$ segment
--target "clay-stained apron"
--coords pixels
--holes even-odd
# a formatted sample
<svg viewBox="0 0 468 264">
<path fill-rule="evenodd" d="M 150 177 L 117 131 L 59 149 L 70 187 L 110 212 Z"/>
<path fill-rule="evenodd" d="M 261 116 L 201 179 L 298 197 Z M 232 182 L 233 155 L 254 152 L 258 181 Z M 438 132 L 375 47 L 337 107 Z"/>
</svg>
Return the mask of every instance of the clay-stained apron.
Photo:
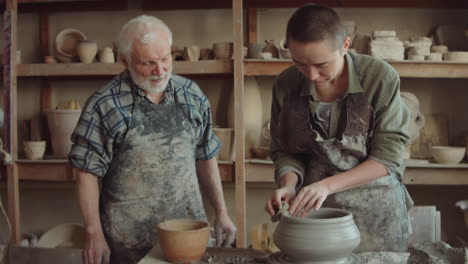
<svg viewBox="0 0 468 264">
<path fill-rule="evenodd" d="M 344 121 L 346 126 L 340 138 L 322 139 L 312 127 L 313 117 L 310 113 L 309 102 L 310 98 L 304 95 L 299 103 L 292 98 L 300 98 L 301 87 L 295 87 L 290 90 L 280 113 L 278 124 L 271 124 L 272 132 L 279 136 L 283 149 L 287 152 L 296 156 L 306 164 L 306 171 L 304 177 L 304 186 L 311 184 L 327 177 L 335 175 L 355 167 L 368 158 L 368 141 L 372 136 L 374 117 L 374 110 L 363 93 L 348 94 L 345 103 L 345 115 Z M 368 184 L 332 195 L 327 198 L 323 206 L 348 210 L 353 213 L 355 221 L 361 233 L 361 243 L 356 252 L 375 251 L 407 251 L 408 237 L 411 232 L 410 222 L 406 204 L 405 188 L 399 176 L 392 174 L 373 181 Z"/>
<path fill-rule="evenodd" d="M 100 205 L 102 226 L 111 251 L 111 264 L 122 263 L 128 264 L 136 263 L 145 256 L 157 242 L 156 224 L 165 220 L 183 218 L 207 220 L 203 206 L 197 179 L 195 163 L 195 154 L 196 142 L 194 129 L 185 115 L 174 91 L 175 104 L 154 104 L 142 101 L 145 99 L 134 94 L 135 105 L 131 123 L 126 135 L 117 152 L 113 158 L 108 171 L 104 178 Z"/>
</svg>

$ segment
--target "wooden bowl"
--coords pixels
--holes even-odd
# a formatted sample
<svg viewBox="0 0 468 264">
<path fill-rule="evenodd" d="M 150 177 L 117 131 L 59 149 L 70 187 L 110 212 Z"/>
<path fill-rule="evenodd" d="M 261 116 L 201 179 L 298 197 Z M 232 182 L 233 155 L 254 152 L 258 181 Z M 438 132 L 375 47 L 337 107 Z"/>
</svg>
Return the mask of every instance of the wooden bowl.
<svg viewBox="0 0 468 264">
<path fill-rule="evenodd" d="M 203 221 L 186 219 L 178 219 L 176 220 L 170 220 L 159 223 L 157 226 L 158 235 L 161 249 L 165 257 L 169 262 L 176 263 L 190 263 L 199 261 L 206 251 L 210 235 L 209 223 Z"/>
<path fill-rule="evenodd" d="M 466 148 L 464 147 L 439 146 L 434 146 L 431 148 L 431 152 L 434 158 L 438 163 L 445 164 L 457 164 L 462 160 L 465 155 Z"/>
</svg>

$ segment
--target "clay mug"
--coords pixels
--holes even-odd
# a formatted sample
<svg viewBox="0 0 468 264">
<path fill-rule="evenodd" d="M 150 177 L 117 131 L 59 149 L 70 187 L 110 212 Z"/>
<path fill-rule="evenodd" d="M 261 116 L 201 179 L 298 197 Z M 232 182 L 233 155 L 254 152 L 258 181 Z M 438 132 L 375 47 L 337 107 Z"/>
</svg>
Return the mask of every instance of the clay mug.
<svg viewBox="0 0 468 264">
<path fill-rule="evenodd" d="M 203 48 L 201 49 L 200 50 L 200 59 L 203 60 L 212 60 L 213 58 L 213 53 L 212 49 L 208 48 Z"/>
<path fill-rule="evenodd" d="M 106 47 L 100 52 L 99 57 L 99 59 L 101 63 L 114 63 L 115 61 L 114 54 L 112 48 L 108 47 Z"/>
<path fill-rule="evenodd" d="M 197 46 L 188 46 L 184 47 L 184 52 L 183 54 L 184 60 L 189 61 L 198 61 L 200 57 L 200 48 Z"/>
<path fill-rule="evenodd" d="M 92 40 L 83 40 L 78 43 L 77 50 L 77 52 L 81 62 L 86 63 L 92 63 L 97 53 L 97 45 L 96 41 Z"/>
<path fill-rule="evenodd" d="M 45 151 L 46 145 L 46 141 L 25 141 L 24 143 L 23 141 L 24 151 L 26 159 L 35 160 L 39 160 L 43 158 Z"/>
<path fill-rule="evenodd" d="M 221 42 L 219 43 L 214 43 L 213 46 L 213 51 L 215 59 L 224 60 L 230 59 L 232 57 L 233 51 L 233 43 L 231 42 Z"/>
</svg>

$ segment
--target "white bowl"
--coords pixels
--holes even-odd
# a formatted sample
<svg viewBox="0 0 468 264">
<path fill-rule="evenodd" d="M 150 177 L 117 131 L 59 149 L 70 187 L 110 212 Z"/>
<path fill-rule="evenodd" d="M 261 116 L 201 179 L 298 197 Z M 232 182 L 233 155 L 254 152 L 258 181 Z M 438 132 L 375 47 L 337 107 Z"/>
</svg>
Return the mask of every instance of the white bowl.
<svg viewBox="0 0 468 264">
<path fill-rule="evenodd" d="M 440 146 L 434 146 L 431 148 L 431 152 L 434 158 L 438 163 L 445 164 L 457 164 L 462 160 L 465 155 L 466 147 L 462 147 Z"/>
<path fill-rule="evenodd" d="M 86 233 L 84 228 L 82 225 L 74 223 L 66 223 L 54 227 L 49 230 L 41 236 L 37 242 L 37 247 L 52 248 L 62 247 L 71 248 L 83 248 L 85 244 Z"/>
</svg>

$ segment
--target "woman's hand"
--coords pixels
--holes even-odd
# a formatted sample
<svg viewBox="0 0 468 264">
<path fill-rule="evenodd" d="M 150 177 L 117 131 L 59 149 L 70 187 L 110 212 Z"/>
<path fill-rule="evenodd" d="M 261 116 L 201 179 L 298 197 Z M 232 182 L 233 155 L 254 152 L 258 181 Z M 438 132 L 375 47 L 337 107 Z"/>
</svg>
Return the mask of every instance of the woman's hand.
<svg viewBox="0 0 468 264">
<path fill-rule="evenodd" d="M 290 202 L 295 196 L 296 195 L 295 186 L 287 185 L 285 186 L 280 188 L 274 191 L 273 195 L 271 197 L 267 202 L 265 206 L 265 208 L 266 212 L 273 216 L 280 208 L 283 200 L 284 201 L 290 203 Z"/>
<path fill-rule="evenodd" d="M 320 181 L 311 184 L 301 189 L 290 205 L 289 211 L 292 216 L 299 217 L 303 217 L 309 213 L 312 209 L 319 210 L 323 203 L 330 193 L 328 185 L 324 181 Z"/>
</svg>

